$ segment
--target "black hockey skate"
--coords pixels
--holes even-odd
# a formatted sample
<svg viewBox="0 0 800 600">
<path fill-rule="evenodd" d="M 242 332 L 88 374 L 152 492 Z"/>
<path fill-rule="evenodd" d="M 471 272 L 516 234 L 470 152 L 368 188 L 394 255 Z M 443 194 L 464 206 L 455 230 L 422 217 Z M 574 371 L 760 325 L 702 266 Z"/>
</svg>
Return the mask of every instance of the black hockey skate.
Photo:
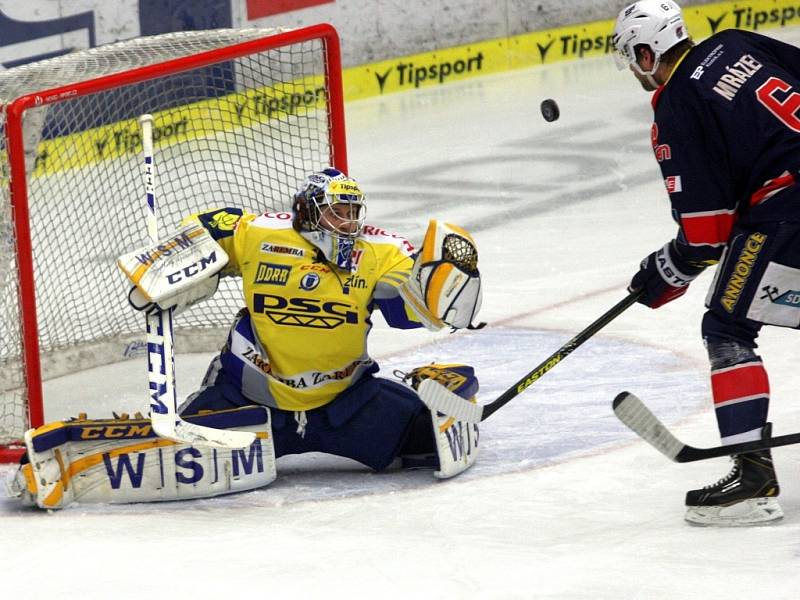
<svg viewBox="0 0 800 600">
<path fill-rule="evenodd" d="M 715 484 L 687 492 L 686 497 L 687 512 L 685 518 L 689 523 L 701 525 L 720 525 L 729 526 L 759 524 L 774 521 L 783 517 L 783 512 L 777 500 L 780 490 L 769 449 L 761 451 L 733 456 L 734 465 L 730 473 Z M 761 435 L 765 438 L 769 437 L 771 425 L 767 423 Z"/>
</svg>

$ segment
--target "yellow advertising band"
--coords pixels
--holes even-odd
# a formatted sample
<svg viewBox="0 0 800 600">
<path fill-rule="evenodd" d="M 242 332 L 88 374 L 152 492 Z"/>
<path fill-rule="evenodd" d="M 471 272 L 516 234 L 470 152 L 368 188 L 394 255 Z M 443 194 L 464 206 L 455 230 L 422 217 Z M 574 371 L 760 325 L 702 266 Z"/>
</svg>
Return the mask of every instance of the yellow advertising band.
<svg viewBox="0 0 800 600">
<path fill-rule="evenodd" d="M 482 75 L 570 60 L 596 57 L 612 53 L 611 39 L 615 19 L 611 19 L 533 32 L 424 53 L 406 56 L 376 63 L 349 68 L 344 71 L 345 96 L 348 101 L 400 91 L 434 86 Z M 796 0 L 752 0 L 743 2 L 724 2 L 695 6 L 684 7 L 682 11 L 691 37 L 699 41 L 721 30 L 735 28 L 756 31 L 800 24 L 800 3 Z"/>
<path fill-rule="evenodd" d="M 423 53 L 345 69 L 343 73 L 345 99 L 349 101 L 401 91 L 431 87 L 478 76 L 557 62 L 602 56 L 611 53 L 611 36 L 614 20 L 606 20 L 539 31 Z M 160 147 L 229 131 L 293 114 L 301 114 L 326 104 L 327 96 L 321 76 L 202 101 L 155 114 L 155 143 Z M 141 139 L 137 119 L 129 119 L 83 132 L 40 142 L 33 177 L 47 175 L 141 152 Z M 757 31 L 800 24 L 800 2 L 796 0 L 752 0 L 743 2 L 727 2 L 685 7 L 683 13 L 691 36 L 699 41 L 722 29 L 737 28 Z"/>
</svg>

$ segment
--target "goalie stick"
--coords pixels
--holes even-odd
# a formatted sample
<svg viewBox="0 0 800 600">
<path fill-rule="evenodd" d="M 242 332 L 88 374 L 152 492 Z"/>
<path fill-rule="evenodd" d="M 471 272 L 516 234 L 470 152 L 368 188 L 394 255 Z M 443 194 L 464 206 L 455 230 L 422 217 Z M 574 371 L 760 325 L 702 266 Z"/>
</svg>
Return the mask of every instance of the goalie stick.
<svg viewBox="0 0 800 600">
<path fill-rule="evenodd" d="M 146 338 L 148 350 L 148 376 L 150 399 L 150 418 L 154 432 L 159 436 L 184 444 L 231 448 L 245 448 L 255 440 L 255 433 L 251 432 L 216 429 L 186 422 L 177 413 L 177 401 L 175 381 L 173 318 L 174 307 L 166 311 L 154 310 L 146 315 Z M 153 144 L 153 117 L 149 114 L 140 116 L 144 158 L 144 168 L 143 172 L 146 196 L 146 207 L 148 235 L 152 243 L 158 243 L 158 233 Z"/>
<path fill-rule="evenodd" d="M 666 427 L 644 404 L 638 397 L 628 392 L 622 392 L 613 400 L 613 409 L 618 419 L 643 439 L 671 460 L 681 463 L 764 450 L 770 448 L 800 443 L 800 433 L 789 434 L 765 439 L 707 448 L 698 448 L 683 443 L 669 431 Z"/>
<path fill-rule="evenodd" d="M 637 301 L 643 292 L 639 290 L 631 293 L 570 340 L 492 402 L 484 405 L 469 403 L 432 379 L 423 380 L 418 386 L 418 394 L 428 408 L 463 421 L 475 423 L 483 421 L 542 377 L 576 349 Z"/>
</svg>

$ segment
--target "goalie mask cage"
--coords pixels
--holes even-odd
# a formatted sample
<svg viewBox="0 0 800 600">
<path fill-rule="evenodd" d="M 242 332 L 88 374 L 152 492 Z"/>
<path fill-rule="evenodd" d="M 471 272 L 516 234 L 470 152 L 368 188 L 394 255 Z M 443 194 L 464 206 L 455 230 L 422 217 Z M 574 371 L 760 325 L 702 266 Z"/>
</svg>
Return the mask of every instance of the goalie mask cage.
<svg viewBox="0 0 800 600">
<path fill-rule="evenodd" d="M 334 28 L 324 24 L 296 30 L 258 29 L 181 32 L 120 42 L 12 69 L 0 74 L 0 259 L 0 462 L 13 460 L 20 455 L 19 441 L 27 428 L 42 425 L 48 408 L 48 419 L 66 417 L 46 391 L 48 379 L 145 353 L 143 316 L 127 305 L 127 282 L 115 266 L 116 256 L 147 244 L 139 115 L 150 112 L 154 116 L 156 186 L 160 231 L 170 232 L 186 215 L 209 208 L 231 206 L 254 212 L 289 210 L 292 195 L 308 173 L 328 165 L 347 171 L 339 41 Z M 181 314 L 176 321 L 176 348 L 181 352 L 217 349 L 223 343 L 228 324 L 244 303 L 238 280 L 223 280 L 215 297 Z M 147 395 L 146 368 L 142 363 L 142 396 Z"/>
</svg>

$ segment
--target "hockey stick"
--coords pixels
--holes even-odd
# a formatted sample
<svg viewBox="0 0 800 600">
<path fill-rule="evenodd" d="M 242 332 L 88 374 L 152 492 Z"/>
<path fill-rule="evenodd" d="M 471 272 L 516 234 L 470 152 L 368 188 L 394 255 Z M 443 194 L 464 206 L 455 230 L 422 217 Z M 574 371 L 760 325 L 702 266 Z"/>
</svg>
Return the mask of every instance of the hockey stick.
<svg viewBox="0 0 800 600">
<path fill-rule="evenodd" d="M 546 359 L 492 402 L 485 405 L 469 403 L 432 379 L 423 380 L 418 386 L 418 394 L 429 409 L 437 411 L 460 420 L 475 423 L 483 421 L 542 377 L 571 353 L 637 301 L 643 292 L 637 291 L 628 295 Z"/>
<path fill-rule="evenodd" d="M 698 448 L 685 444 L 676 438 L 644 404 L 639 398 L 628 392 L 622 392 L 613 400 L 613 409 L 617 417 L 628 427 L 643 439 L 671 460 L 681 463 L 764 450 L 770 448 L 800 443 L 800 433 L 789 434 L 765 439 L 707 448 Z"/>
<path fill-rule="evenodd" d="M 150 416 L 153 429 L 157 435 L 180 443 L 228 448 L 245 448 L 255 440 L 255 433 L 217 429 L 186 422 L 177 414 L 177 399 L 175 387 L 175 372 L 173 318 L 174 308 L 165 311 L 155 310 L 146 315 L 146 338 L 148 350 L 148 375 L 150 398 Z M 140 117 L 144 157 L 144 168 L 143 172 L 146 196 L 148 236 L 153 244 L 158 243 L 157 207 L 156 203 L 153 140 L 153 115 L 145 114 Z"/>
</svg>

